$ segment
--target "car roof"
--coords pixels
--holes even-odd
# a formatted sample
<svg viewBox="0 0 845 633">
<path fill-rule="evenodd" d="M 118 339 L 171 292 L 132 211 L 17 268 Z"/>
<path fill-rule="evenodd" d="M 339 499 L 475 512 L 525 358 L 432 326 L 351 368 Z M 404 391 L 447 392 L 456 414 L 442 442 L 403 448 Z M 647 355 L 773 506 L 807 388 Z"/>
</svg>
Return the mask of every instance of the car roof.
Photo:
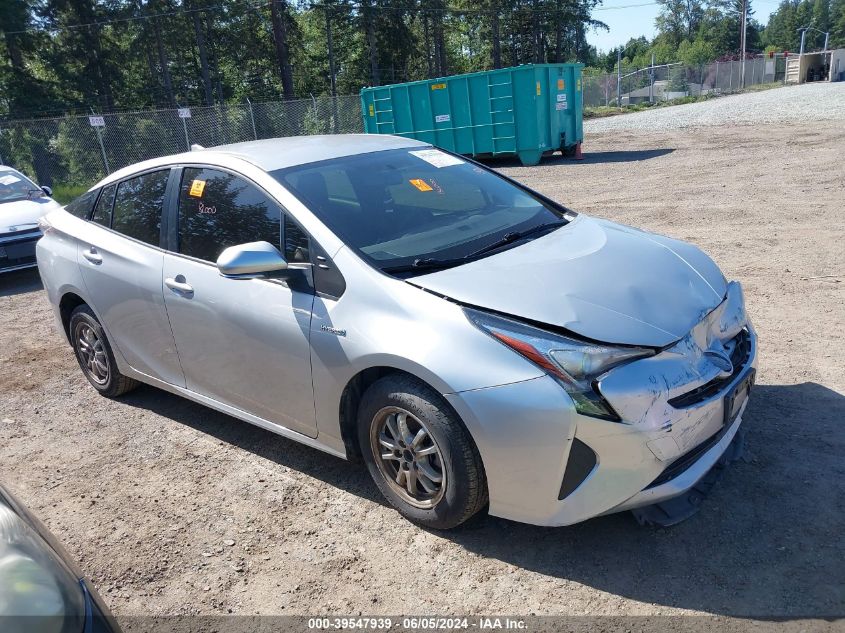
<svg viewBox="0 0 845 633">
<path fill-rule="evenodd" d="M 210 163 L 217 164 L 227 157 L 242 159 L 268 172 L 329 159 L 357 155 L 386 150 L 419 147 L 430 147 L 430 144 L 413 139 L 390 135 L 368 134 L 339 134 L 283 137 L 250 141 L 204 148 L 194 148 L 193 151 L 147 160 L 116 171 L 95 186 L 101 186 L 124 178 L 141 171 L 178 163 L 203 163 L 203 153 L 208 157 Z"/>
<path fill-rule="evenodd" d="M 213 147 L 212 151 L 226 153 L 246 160 L 267 171 L 275 170 L 340 157 L 350 156 L 384 150 L 428 146 L 428 144 L 412 139 L 389 135 L 369 134 L 340 134 L 285 137 L 244 142 Z"/>
</svg>

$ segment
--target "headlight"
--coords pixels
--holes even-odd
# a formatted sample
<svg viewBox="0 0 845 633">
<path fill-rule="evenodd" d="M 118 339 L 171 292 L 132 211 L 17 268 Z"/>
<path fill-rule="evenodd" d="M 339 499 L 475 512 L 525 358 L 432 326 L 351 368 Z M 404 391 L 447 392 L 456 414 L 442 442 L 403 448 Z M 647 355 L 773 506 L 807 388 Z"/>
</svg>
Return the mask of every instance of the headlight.
<svg viewBox="0 0 845 633">
<path fill-rule="evenodd" d="M 654 355 L 654 350 L 641 348 L 617 347 L 580 341 L 552 333 L 505 318 L 470 309 L 464 307 L 464 312 L 475 325 L 505 345 L 540 367 L 559 382 L 573 400 L 577 411 L 582 414 L 618 422 L 619 417 L 597 391 L 594 384 L 599 377 L 613 367 L 631 360 Z"/>
<path fill-rule="evenodd" d="M 35 630 L 47 633 L 61 633 L 82 631 L 85 623 L 86 602 L 84 592 L 78 580 L 31 526 L 10 508 L 0 495 L 0 619 L 4 620 L 4 633 Z"/>
</svg>

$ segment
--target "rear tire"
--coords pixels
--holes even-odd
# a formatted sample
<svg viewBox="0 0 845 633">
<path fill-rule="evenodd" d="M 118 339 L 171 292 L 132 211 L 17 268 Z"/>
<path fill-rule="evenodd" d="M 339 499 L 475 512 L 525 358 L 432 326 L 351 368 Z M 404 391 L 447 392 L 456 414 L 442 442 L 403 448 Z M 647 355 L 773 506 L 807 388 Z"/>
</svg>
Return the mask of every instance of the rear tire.
<svg viewBox="0 0 845 633">
<path fill-rule="evenodd" d="M 376 484 L 386 499 L 406 518 L 425 527 L 437 529 L 453 528 L 468 520 L 486 505 L 488 498 L 485 473 L 479 453 L 469 433 L 440 394 L 424 383 L 406 375 L 389 375 L 375 382 L 363 395 L 358 412 L 359 441 L 365 463 Z"/>
<path fill-rule="evenodd" d="M 136 388 L 139 382 L 120 373 L 110 345 L 103 329 L 90 307 L 84 304 L 74 309 L 71 315 L 69 325 L 69 337 L 78 362 L 84 374 L 94 388 L 103 396 L 113 398 L 120 396 Z"/>
</svg>

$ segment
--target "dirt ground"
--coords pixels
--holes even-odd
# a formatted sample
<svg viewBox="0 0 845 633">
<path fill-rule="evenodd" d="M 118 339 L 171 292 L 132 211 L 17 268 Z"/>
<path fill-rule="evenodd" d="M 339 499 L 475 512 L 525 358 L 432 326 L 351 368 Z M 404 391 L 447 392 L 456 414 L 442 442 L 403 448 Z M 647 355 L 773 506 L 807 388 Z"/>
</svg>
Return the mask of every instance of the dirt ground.
<svg viewBox="0 0 845 633">
<path fill-rule="evenodd" d="M 753 461 L 731 465 L 697 516 L 671 529 L 641 528 L 629 514 L 602 517 L 570 528 L 544 529 L 484 516 L 451 533 L 426 532 L 405 521 L 381 501 L 365 470 L 147 386 L 116 402 L 95 396 L 57 332 L 36 273 L 0 277 L 0 476 L 66 545 L 119 617 L 144 614 L 238 613 L 247 614 L 660 614 L 699 613 L 746 616 L 826 616 L 845 613 L 845 495 L 845 337 L 845 186 L 843 182 L 845 124 L 829 122 L 694 130 L 653 134 L 618 133 L 588 136 L 585 162 L 553 161 L 532 169 L 500 163 L 504 172 L 581 211 L 691 241 L 712 255 L 729 278 L 742 281 L 761 346 L 760 373 L 745 419 Z"/>
</svg>

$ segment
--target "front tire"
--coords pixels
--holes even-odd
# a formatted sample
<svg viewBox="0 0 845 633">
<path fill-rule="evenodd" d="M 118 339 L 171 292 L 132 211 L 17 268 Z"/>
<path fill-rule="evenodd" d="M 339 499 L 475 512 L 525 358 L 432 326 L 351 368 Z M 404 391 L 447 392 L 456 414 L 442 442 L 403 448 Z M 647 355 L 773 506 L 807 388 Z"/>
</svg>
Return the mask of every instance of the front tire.
<svg viewBox="0 0 845 633">
<path fill-rule="evenodd" d="M 112 350 L 102 327 L 90 307 L 84 304 L 77 307 L 71 314 L 69 325 L 69 335 L 78 362 L 84 374 L 94 388 L 103 396 L 113 398 L 120 396 L 136 388 L 139 383 L 135 380 L 121 374 L 116 364 Z"/>
<path fill-rule="evenodd" d="M 359 440 L 364 460 L 373 479 L 384 496 L 403 516 L 420 525 L 436 529 L 449 529 L 461 524 L 477 513 L 487 502 L 486 478 L 480 456 L 471 436 L 440 394 L 425 384 L 409 376 L 389 375 L 375 382 L 364 394 L 358 412 Z"/>
</svg>

